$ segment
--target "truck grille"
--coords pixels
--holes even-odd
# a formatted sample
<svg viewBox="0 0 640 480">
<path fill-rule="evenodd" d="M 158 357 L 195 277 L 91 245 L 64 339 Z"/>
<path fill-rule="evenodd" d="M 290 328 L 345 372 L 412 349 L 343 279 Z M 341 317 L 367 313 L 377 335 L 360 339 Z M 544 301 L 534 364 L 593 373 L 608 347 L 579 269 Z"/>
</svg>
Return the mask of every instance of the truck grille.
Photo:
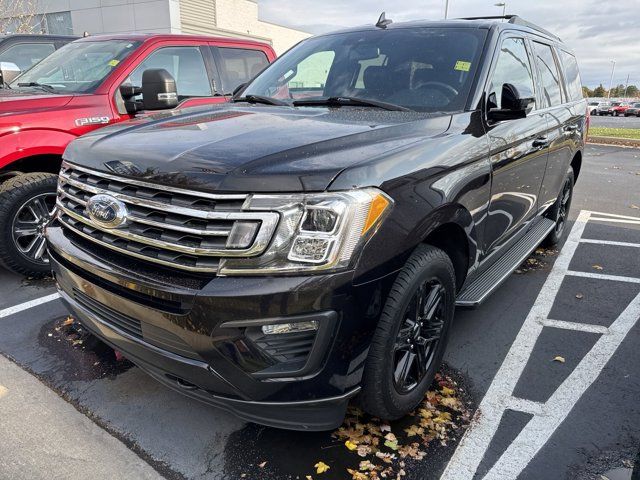
<svg viewBox="0 0 640 480">
<path fill-rule="evenodd" d="M 279 215 L 275 212 L 243 211 L 243 205 L 249 196 L 244 194 L 212 194 L 164 186 L 112 175 L 63 162 L 58 187 L 58 218 L 64 226 L 79 235 L 105 247 L 141 259 L 171 267 L 198 272 L 216 272 L 220 257 L 247 257 L 260 255 L 266 248 L 278 223 Z M 116 228 L 111 228 L 91 219 L 86 210 L 86 206 L 91 197 L 100 194 L 107 195 L 125 204 L 127 211 L 127 222 Z M 253 233 L 252 238 L 245 238 L 240 244 L 235 240 L 240 230 Z"/>
</svg>

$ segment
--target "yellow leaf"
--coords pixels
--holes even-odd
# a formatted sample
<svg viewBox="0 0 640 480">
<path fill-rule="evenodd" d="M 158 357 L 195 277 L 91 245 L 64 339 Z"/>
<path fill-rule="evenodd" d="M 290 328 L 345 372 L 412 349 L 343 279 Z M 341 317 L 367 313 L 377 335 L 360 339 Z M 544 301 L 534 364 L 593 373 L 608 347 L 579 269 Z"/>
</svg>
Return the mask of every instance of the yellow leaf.
<svg viewBox="0 0 640 480">
<path fill-rule="evenodd" d="M 456 392 L 452 389 L 447 387 L 443 387 L 441 390 L 441 393 L 446 396 L 451 396 Z"/>
<path fill-rule="evenodd" d="M 351 451 L 356 450 L 358 446 L 357 445 L 357 444 L 349 440 L 348 439 L 345 443 L 346 448 L 350 450 Z"/>
<path fill-rule="evenodd" d="M 353 469 L 347 469 L 347 470 L 350 475 L 351 473 L 352 479 L 353 480 L 368 480 L 368 475 L 360 472 Z"/>
<path fill-rule="evenodd" d="M 314 466 L 316 469 L 317 474 L 319 474 L 327 472 L 330 468 L 330 466 L 321 461 L 317 463 Z"/>
<path fill-rule="evenodd" d="M 305 476 L 306 480 L 313 480 L 312 476 L 311 475 L 307 475 Z"/>
<path fill-rule="evenodd" d="M 416 425 L 411 425 L 409 428 L 405 429 L 405 431 L 409 437 L 417 435 L 421 435 L 425 432 L 423 428 Z"/>
<path fill-rule="evenodd" d="M 597 265 L 593 265 L 592 268 L 596 269 L 594 270 L 598 270 L 600 271 L 604 269 L 602 266 L 595 264 Z"/>
<path fill-rule="evenodd" d="M 561 356 L 556 356 L 554 359 L 554 361 L 561 363 L 565 363 L 565 358 Z"/>
</svg>

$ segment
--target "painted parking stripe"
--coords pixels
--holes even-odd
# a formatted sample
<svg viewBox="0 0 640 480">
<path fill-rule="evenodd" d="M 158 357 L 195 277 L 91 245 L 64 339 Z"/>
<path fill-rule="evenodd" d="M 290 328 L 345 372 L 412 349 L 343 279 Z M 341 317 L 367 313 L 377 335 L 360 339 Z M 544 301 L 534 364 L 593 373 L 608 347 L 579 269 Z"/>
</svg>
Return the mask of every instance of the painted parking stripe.
<svg viewBox="0 0 640 480">
<path fill-rule="evenodd" d="M 621 242 L 604 240 L 590 239 L 584 239 L 584 238 L 580 240 L 580 243 L 596 244 L 603 245 L 607 245 L 627 247 L 631 247 L 640 248 L 640 243 Z"/>
<path fill-rule="evenodd" d="M 0 319 L 23 311 L 46 303 L 50 302 L 59 298 L 59 293 L 55 293 L 49 295 L 38 298 L 10 307 L 0 310 Z"/>
<path fill-rule="evenodd" d="M 591 272 L 573 271 L 567 271 L 566 274 L 570 276 L 574 276 L 588 278 L 614 281 L 632 283 L 640 283 L 640 278 L 623 276 L 604 274 L 595 273 Z"/>
<path fill-rule="evenodd" d="M 498 428 L 503 415 L 507 409 L 532 414 L 532 418 L 485 476 L 485 480 L 503 480 L 516 479 L 563 421 L 586 390 L 596 379 L 632 327 L 636 324 L 640 316 L 640 294 L 635 298 L 609 328 L 600 326 L 557 321 L 548 317 L 562 282 L 567 275 L 586 276 L 603 280 L 620 280 L 640 284 L 640 279 L 569 271 L 568 267 L 579 244 L 587 222 L 592 220 L 593 212 L 581 211 L 570 233 L 568 238 L 523 325 L 481 403 L 472 422 L 442 475 L 441 480 L 470 480 L 474 478 L 478 468 Z M 601 334 L 600 338 L 569 376 L 544 404 L 514 397 L 513 393 L 541 332 L 549 327 L 586 331 Z M 616 216 L 617 220 L 626 223 L 640 222 L 640 218 Z M 598 211 L 596 219 L 611 220 Z"/>
</svg>

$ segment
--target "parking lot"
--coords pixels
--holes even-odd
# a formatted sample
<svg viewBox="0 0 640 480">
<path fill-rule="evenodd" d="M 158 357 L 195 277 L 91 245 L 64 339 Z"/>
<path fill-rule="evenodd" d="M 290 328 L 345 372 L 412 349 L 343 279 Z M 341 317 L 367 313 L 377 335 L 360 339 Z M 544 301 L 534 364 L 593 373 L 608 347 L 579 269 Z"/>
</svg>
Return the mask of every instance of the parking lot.
<svg viewBox="0 0 640 480">
<path fill-rule="evenodd" d="M 413 479 L 539 479 L 545 478 L 596 479 L 609 470 L 628 466 L 640 449 L 640 408 L 637 399 L 640 383 L 637 354 L 640 341 L 640 150 L 620 147 L 588 146 L 572 206 L 570 232 L 561 250 L 539 250 L 478 310 L 458 310 L 442 379 L 454 387 L 457 403 L 446 439 L 428 442 L 424 458 L 411 454 L 392 463 L 394 474 Z M 24 279 L 2 271 L 0 275 L 0 352 L 34 374 L 72 405 L 125 444 L 166 478 L 214 479 L 223 478 L 352 478 L 345 469 L 356 468 L 363 459 L 380 463 L 380 457 L 348 450 L 341 434 L 288 432 L 244 423 L 229 414 L 184 397 L 165 388 L 133 366 L 69 328 L 65 307 L 55 298 L 53 282 Z M 401 443 L 411 443 L 411 419 L 389 425 Z M 640 123 L 640 119 L 594 117 L 593 124 L 605 126 Z M 316 463 L 324 462 L 332 468 L 326 474 L 316 474 Z M 465 410 L 474 415 L 469 422 Z"/>
<path fill-rule="evenodd" d="M 640 117 L 623 117 L 601 116 L 591 116 L 591 126 L 596 127 L 617 128 L 636 129 L 640 128 Z"/>
</svg>

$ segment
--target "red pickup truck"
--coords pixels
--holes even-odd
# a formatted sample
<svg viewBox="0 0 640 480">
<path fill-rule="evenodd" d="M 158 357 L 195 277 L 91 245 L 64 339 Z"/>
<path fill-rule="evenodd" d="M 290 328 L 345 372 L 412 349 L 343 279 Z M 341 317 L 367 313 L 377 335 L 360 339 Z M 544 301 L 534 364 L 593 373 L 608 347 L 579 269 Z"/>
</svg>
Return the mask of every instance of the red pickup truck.
<svg viewBox="0 0 640 480">
<path fill-rule="evenodd" d="M 62 155 L 68 143 L 77 137 L 100 127 L 134 118 L 139 112 L 187 107 L 225 102 L 236 87 L 252 78 L 275 58 L 275 53 L 269 45 L 244 40 L 199 36 L 175 35 L 115 35 L 84 38 L 66 45 L 11 82 L 8 89 L 0 91 L 0 264 L 18 273 L 36 276 L 49 272 L 49 268 L 43 233 L 44 227 L 55 211 L 55 192 Z"/>
</svg>

